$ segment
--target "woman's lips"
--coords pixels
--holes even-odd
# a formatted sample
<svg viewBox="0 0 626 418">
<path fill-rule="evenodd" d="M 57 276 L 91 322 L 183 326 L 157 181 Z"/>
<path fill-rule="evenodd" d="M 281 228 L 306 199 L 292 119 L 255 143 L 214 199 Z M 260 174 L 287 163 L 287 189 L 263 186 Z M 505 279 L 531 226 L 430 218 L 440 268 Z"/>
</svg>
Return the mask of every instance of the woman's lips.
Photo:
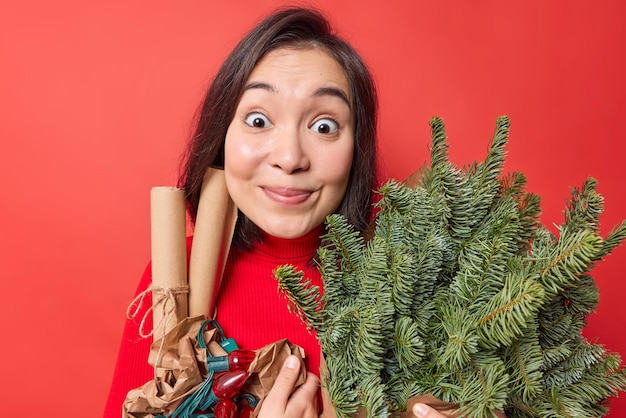
<svg viewBox="0 0 626 418">
<path fill-rule="evenodd" d="M 262 188 L 265 193 L 270 199 L 282 204 L 289 204 L 293 205 L 301 203 L 307 200 L 311 195 L 312 191 L 308 190 L 277 187 L 264 187 Z"/>
</svg>

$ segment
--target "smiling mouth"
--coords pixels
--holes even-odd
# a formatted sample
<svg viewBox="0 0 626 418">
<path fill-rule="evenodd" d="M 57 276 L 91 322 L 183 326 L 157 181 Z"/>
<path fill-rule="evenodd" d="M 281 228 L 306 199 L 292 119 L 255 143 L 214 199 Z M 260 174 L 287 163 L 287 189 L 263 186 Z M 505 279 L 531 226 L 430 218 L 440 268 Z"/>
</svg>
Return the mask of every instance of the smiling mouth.
<svg viewBox="0 0 626 418">
<path fill-rule="evenodd" d="M 276 187 L 263 187 L 262 189 L 268 197 L 272 200 L 282 204 L 288 204 L 293 205 L 301 203 L 307 200 L 311 195 L 312 191 L 308 190 L 296 189 L 282 188 Z"/>
</svg>

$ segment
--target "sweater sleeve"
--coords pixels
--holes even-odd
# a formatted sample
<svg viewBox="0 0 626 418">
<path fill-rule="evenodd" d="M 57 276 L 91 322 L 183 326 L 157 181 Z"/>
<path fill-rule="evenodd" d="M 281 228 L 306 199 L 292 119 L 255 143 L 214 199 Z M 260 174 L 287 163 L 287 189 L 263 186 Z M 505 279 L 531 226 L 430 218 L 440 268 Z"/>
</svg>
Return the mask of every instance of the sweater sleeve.
<svg viewBox="0 0 626 418">
<path fill-rule="evenodd" d="M 130 390 L 141 386 L 148 381 L 154 378 L 153 368 L 147 362 L 152 340 L 152 338 L 142 338 L 139 334 L 139 327 L 140 319 L 137 318 L 133 320 L 127 318 L 124 328 L 117 360 L 114 371 L 113 378 L 104 412 L 104 418 L 120 418 L 122 414 L 122 406 L 127 394 Z M 143 274 L 136 292 L 138 294 L 150 286 L 152 281 L 150 263 Z M 152 319 L 150 314 L 144 329 L 152 329 Z M 151 305 L 151 295 L 147 294 L 143 307 Z"/>
</svg>

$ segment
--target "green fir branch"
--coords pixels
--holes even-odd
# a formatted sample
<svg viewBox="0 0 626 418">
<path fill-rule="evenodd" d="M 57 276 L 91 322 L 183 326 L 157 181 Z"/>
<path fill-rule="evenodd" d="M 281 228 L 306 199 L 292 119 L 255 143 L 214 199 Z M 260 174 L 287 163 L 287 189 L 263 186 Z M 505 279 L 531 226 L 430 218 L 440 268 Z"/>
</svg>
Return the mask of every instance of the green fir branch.
<svg viewBox="0 0 626 418">
<path fill-rule="evenodd" d="M 295 269 L 290 265 L 284 265 L 275 269 L 274 273 L 275 277 L 279 278 L 278 283 L 279 292 L 287 297 L 290 303 L 290 308 L 307 326 L 308 330 L 315 329 L 322 332 L 324 326 L 323 313 L 320 309 L 320 291 L 318 286 L 312 286 L 308 280 L 303 280 L 303 272 Z"/>
<path fill-rule="evenodd" d="M 604 198 L 596 192 L 597 188 L 597 180 L 593 178 L 588 178 L 583 184 L 581 188 L 573 188 L 571 192 L 571 199 L 566 203 L 565 218 L 565 224 L 569 229 L 576 230 L 581 230 L 588 229 L 596 233 L 599 231 L 600 217 L 604 209 Z"/>
<path fill-rule="evenodd" d="M 475 190 L 472 194 L 471 200 L 467 209 L 471 210 L 473 214 L 472 219 L 477 223 L 486 215 L 492 204 L 499 190 L 499 184 L 497 180 L 501 176 L 504 164 L 506 153 L 505 148 L 509 138 L 510 122 L 507 116 L 503 116 L 497 119 L 494 136 L 490 145 L 487 156 L 483 164 L 475 166 L 475 174 L 471 172 L 468 175 L 470 183 L 474 183 Z"/>
<path fill-rule="evenodd" d="M 621 224 L 613 228 L 609 233 L 605 239 L 602 248 L 599 252 L 597 258 L 598 260 L 607 256 L 611 253 L 613 249 L 620 245 L 626 238 L 626 219 Z"/>
<path fill-rule="evenodd" d="M 519 404 L 531 402 L 542 390 L 542 368 L 543 364 L 540 346 L 536 326 L 530 325 L 516 341 L 502 350 L 502 358 L 505 363 L 506 369 L 510 377 L 509 390 L 509 396 L 515 399 L 519 399 Z"/>
</svg>

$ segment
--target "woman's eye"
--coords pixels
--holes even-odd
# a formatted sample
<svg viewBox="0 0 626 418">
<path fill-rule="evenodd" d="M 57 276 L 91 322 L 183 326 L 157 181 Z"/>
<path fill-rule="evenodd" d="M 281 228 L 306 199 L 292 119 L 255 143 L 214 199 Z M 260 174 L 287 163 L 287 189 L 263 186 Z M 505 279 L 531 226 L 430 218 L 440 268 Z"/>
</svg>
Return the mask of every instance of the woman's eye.
<svg viewBox="0 0 626 418">
<path fill-rule="evenodd" d="M 330 119 L 320 119 L 313 124 L 311 129 L 318 133 L 327 135 L 336 133 L 338 130 L 338 124 L 334 121 Z"/>
<path fill-rule="evenodd" d="M 264 128 L 270 126 L 270 122 L 268 118 L 264 115 L 260 113 L 255 112 L 250 114 L 245 117 L 245 123 L 251 127 L 258 128 Z"/>
</svg>

